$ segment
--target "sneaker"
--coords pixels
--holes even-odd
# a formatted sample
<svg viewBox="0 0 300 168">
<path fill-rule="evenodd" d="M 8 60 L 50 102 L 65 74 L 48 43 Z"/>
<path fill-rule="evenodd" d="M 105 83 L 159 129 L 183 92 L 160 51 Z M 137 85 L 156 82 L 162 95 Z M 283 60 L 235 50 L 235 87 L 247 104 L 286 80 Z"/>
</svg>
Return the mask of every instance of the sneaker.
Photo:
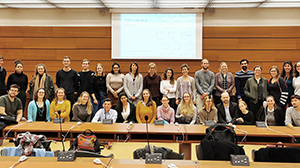
<svg viewBox="0 0 300 168">
<path fill-rule="evenodd" d="M 106 148 L 109 149 L 112 147 L 112 143 L 110 142 L 106 142 Z"/>
</svg>

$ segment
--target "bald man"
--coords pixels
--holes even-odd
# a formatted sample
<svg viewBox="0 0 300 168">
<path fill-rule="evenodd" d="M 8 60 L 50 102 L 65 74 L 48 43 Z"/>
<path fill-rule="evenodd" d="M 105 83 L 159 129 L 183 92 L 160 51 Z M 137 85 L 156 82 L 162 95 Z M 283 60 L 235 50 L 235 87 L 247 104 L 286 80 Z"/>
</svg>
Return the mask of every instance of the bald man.
<svg viewBox="0 0 300 168">
<path fill-rule="evenodd" d="M 219 103 L 216 107 L 218 110 L 218 122 L 221 123 L 229 124 L 229 123 L 233 124 L 239 116 L 238 111 L 239 110 L 238 107 L 237 103 L 233 102 L 230 101 L 230 97 L 228 93 L 227 92 L 223 92 L 221 95 L 221 97 L 222 103 Z"/>
</svg>

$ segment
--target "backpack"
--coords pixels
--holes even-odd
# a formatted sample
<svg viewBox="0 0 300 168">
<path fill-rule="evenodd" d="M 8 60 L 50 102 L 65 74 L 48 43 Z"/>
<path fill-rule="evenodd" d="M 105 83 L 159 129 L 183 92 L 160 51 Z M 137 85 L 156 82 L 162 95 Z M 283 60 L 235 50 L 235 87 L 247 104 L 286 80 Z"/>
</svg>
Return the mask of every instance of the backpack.
<svg viewBox="0 0 300 168">
<path fill-rule="evenodd" d="M 90 129 L 86 129 L 83 133 L 78 135 L 76 139 L 74 141 L 72 147 L 71 145 L 71 149 L 76 150 L 82 151 L 86 151 L 98 153 L 100 154 L 101 153 L 101 149 L 105 149 L 103 148 L 101 148 L 100 141 L 98 139 Z"/>
<path fill-rule="evenodd" d="M 225 124 L 215 124 L 206 129 L 206 135 L 204 139 L 207 139 L 213 141 L 224 141 L 231 142 L 237 144 L 237 137 L 233 127 L 230 126 Z"/>
</svg>

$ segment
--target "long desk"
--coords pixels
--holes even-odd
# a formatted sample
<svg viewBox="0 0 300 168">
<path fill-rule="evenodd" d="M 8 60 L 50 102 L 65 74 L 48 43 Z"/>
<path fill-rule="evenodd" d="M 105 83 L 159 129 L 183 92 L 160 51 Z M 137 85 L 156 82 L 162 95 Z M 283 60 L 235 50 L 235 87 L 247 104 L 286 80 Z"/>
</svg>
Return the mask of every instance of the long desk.
<svg viewBox="0 0 300 168">
<path fill-rule="evenodd" d="M 147 142 L 147 137 L 145 124 L 134 124 L 129 127 L 129 124 L 117 123 L 110 125 L 98 123 L 84 123 L 81 125 L 77 125 L 73 122 L 67 122 L 62 124 L 62 131 L 64 135 L 72 126 L 76 125 L 69 133 L 66 139 L 71 141 L 86 129 L 91 129 L 98 138 L 103 141 L 119 141 L 121 142 L 127 140 L 131 142 Z M 149 126 L 149 136 L 150 142 L 155 142 L 178 143 L 180 153 L 184 152 L 186 155 L 186 159 L 191 159 L 191 143 L 199 143 L 205 136 L 205 131 L 208 126 L 198 125 L 178 125 L 180 126 L 170 125 L 158 126 L 151 124 Z M 300 127 L 291 128 L 276 126 L 270 127 L 270 128 L 280 132 L 274 132 L 262 127 L 248 126 L 241 126 L 236 127 L 236 134 L 240 140 L 244 137 L 245 133 L 239 130 L 239 129 L 247 132 L 248 134 L 243 143 L 244 144 L 274 144 L 280 141 L 285 145 L 290 146 L 300 146 L 300 144 L 294 143 L 294 138 L 300 138 Z M 59 124 L 55 123 L 35 122 L 30 123 L 19 123 L 17 127 L 12 126 L 6 127 L 3 131 L 3 137 L 11 128 L 12 130 L 8 135 L 8 139 L 15 137 L 18 133 L 22 133 L 28 131 L 35 134 L 44 134 L 48 139 L 61 140 L 61 137 Z M 183 134 L 184 136 L 184 142 L 183 139 Z M 293 135 L 293 137 L 288 135 Z"/>
<path fill-rule="evenodd" d="M 118 168 L 167 168 L 169 163 L 173 163 L 179 168 L 217 168 L 246 167 L 244 166 L 232 166 L 229 161 L 199 161 L 183 160 L 185 161 L 179 160 L 163 160 L 163 164 L 145 164 L 145 160 L 140 160 L 134 159 L 136 160 L 124 159 L 113 159 L 109 167 Z M 39 167 L 48 168 L 68 168 L 66 167 L 79 168 L 86 167 L 91 168 L 95 167 L 99 168 L 105 166 L 100 166 L 93 163 L 93 158 L 78 158 L 73 162 L 56 162 L 57 158 L 51 157 L 30 157 L 29 159 L 23 162 L 16 165 L 17 168 Z M 255 162 L 251 162 L 250 165 L 251 168 L 263 168 L 267 167 L 278 168 L 287 168 L 296 167 L 300 166 L 300 163 L 287 163 Z M 9 167 L 19 160 L 19 157 L 9 157 L 4 156 L 0 157 L 1 167 Z M 108 161 L 108 159 L 102 159 L 101 157 L 101 160 L 105 165 Z"/>
</svg>

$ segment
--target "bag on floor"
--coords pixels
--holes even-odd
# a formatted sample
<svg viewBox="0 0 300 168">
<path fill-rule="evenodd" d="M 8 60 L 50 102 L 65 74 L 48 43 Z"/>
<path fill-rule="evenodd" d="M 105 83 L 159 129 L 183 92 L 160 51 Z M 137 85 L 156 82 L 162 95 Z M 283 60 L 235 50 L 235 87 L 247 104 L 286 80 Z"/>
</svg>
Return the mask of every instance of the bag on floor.
<svg viewBox="0 0 300 168">
<path fill-rule="evenodd" d="M 78 135 L 76 139 L 74 141 L 72 146 L 71 147 L 72 150 L 88 151 L 90 152 L 101 153 L 101 149 L 104 149 L 103 146 L 100 145 L 100 141 L 98 139 L 90 129 L 88 129 L 83 132 L 83 133 Z"/>
<path fill-rule="evenodd" d="M 254 155 L 254 161 L 269 162 L 300 162 L 300 149 L 295 147 L 279 147 L 275 146 L 277 147 L 272 147 L 260 148 L 258 151 L 254 150 L 253 149 Z"/>
<path fill-rule="evenodd" d="M 237 144 L 237 137 L 233 127 L 230 126 L 225 124 L 215 124 L 206 129 L 206 134 L 205 139 L 206 139 L 214 141 L 225 141 L 235 143 Z"/>
</svg>

